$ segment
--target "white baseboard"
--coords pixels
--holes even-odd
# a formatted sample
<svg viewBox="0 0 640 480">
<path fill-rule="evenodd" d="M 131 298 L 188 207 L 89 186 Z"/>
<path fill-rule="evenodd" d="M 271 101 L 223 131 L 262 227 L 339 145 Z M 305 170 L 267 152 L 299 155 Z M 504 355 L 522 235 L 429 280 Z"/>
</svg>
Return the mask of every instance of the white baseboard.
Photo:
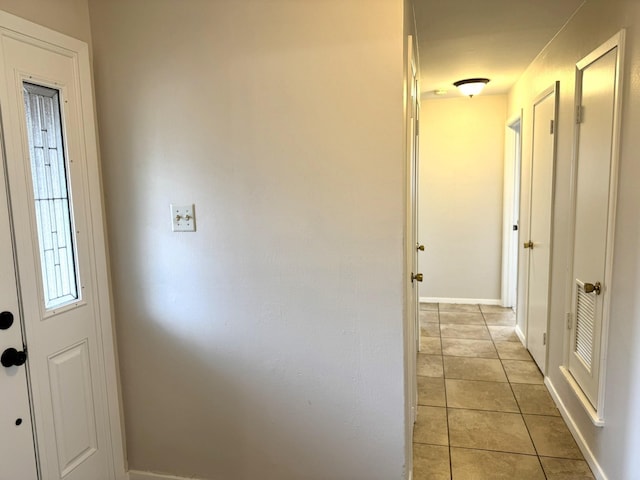
<svg viewBox="0 0 640 480">
<path fill-rule="evenodd" d="M 518 337 L 523 345 L 524 346 L 526 347 L 526 338 L 519 325 L 516 325 L 515 330 L 515 332 Z"/>
<path fill-rule="evenodd" d="M 129 470 L 129 480 L 205 480 L 194 477 L 182 477 L 171 475 L 149 472 L 133 470 Z"/>
<path fill-rule="evenodd" d="M 440 303 L 463 304 L 471 304 L 494 305 L 502 305 L 501 299 L 479 299 L 457 298 L 449 298 L 427 297 L 420 297 L 419 301 L 422 303 Z"/>
<path fill-rule="evenodd" d="M 585 440 L 572 417 L 551 381 L 549 377 L 545 377 L 545 383 L 551 395 L 576 442 L 590 467 L 594 475 L 597 480 L 608 480 L 608 479 Z"/>
</svg>

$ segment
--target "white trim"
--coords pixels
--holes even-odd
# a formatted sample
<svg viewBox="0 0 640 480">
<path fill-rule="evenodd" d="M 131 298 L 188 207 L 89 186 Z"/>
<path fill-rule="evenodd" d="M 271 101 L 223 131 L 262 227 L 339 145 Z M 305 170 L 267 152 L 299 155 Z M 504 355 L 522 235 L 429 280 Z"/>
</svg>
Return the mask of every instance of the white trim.
<svg viewBox="0 0 640 480">
<path fill-rule="evenodd" d="M 517 124 L 521 123 L 522 121 L 523 113 L 523 109 L 519 109 L 518 113 L 513 115 L 507 120 L 506 125 L 507 128 L 512 128 Z"/>
<path fill-rule="evenodd" d="M 590 65 L 620 45 L 624 41 L 625 31 L 624 29 L 617 33 L 581 60 L 576 63 L 576 68 L 579 70 L 583 70 Z"/>
<path fill-rule="evenodd" d="M 617 207 L 621 142 L 623 95 L 623 84 L 626 31 L 623 29 L 609 41 L 617 45 L 618 52 L 616 66 L 615 104 L 614 109 L 611 162 L 610 195 L 607 235 L 607 246 L 605 264 L 605 290 L 613 284 L 613 268 L 616 224 L 617 224 Z M 606 295 L 603 301 L 603 314 L 601 336 L 601 361 L 599 375 L 598 415 L 604 417 L 605 411 L 605 395 L 607 370 L 606 366 L 608 352 L 611 303 L 611 295 Z"/>
<path fill-rule="evenodd" d="M 519 325 L 516 325 L 515 330 L 515 332 L 518 337 L 523 345 L 524 346 L 526 347 L 526 337 Z"/>
<path fill-rule="evenodd" d="M 501 299 L 480 299 L 458 298 L 452 298 L 430 297 L 420 297 L 420 303 L 439 303 L 462 304 L 474 304 L 491 305 L 495 305 L 499 306 L 503 304 Z"/>
<path fill-rule="evenodd" d="M 608 478 L 605 474 L 592 451 L 591 450 L 566 406 L 562 400 L 549 377 L 545 377 L 544 382 L 559 410 L 569 429 L 585 459 L 589 465 L 597 480 L 608 480 Z"/>
<path fill-rule="evenodd" d="M 560 370 L 568 384 L 576 396 L 578 400 L 590 418 L 595 427 L 604 427 L 605 423 L 604 418 L 601 417 L 591 404 L 587 397 L 576 380 L 567 368 L 561 366 Z"/>
<path fill-rule="evenodd" d="M 129 480 L 206 480 L 199 477 L 183 477 L 165 474 L 162 474 L 143 471 L 131 470 L 128 472 Z"/>
</svg>

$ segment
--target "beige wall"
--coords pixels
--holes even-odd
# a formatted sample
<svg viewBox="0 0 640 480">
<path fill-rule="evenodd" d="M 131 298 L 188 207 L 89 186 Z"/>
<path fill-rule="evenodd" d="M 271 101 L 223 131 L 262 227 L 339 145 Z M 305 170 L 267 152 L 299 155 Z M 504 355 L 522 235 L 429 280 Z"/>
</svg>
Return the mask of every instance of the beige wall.
<svg viewBox="0 0 640 480">
<path fill-rule="evenodd" d="M 501 295 L 502 216 L 504 142 L 507 96 L 480 96 L 472 98 L 422 99 L 420 134 L 419 238 L 426 248 L 420 255 L 420 270 L 426 275 L 419 293 L 424 298 L 499 300 Z"/>
<path fill-rule="evenodd" d="M 88 0 L 0 0 L 0 9 L 33 22 L 81 40 L 91 44 L 91 39 L 88 4 Z"/>
<path fill-rule="evenodd" d="M 564 30 L 531 66 L 512 91 L 509 98 L 509 111 L 513 116 L 523 107 L 523 188 L 528 182 L 529 160 L 531 156 L 531 120 L 533 99 L 556 80 L 560 80 L 559 119 L 557 134 L 558 148 L 556 171 L 556 192 L 553 243 L 553 262 L 551 282 L 551 314 L 550 318 L 548 376 L 605 477 L 611 480 L 635 480 L 640 472 L 640 411 L 637 406 L 640 395 L 640 292 L 640 217 L 637 212 L 640 201 L 640 164 L 637 160 L 637 153 L 640 149 L 640 85 L 637 80 L 640 69 L 640 3 L 634 0 L 593 0 L 586 3 Z M 612 303 L 605 405 L 605 427 L 595 428 L 558 370 L 563 363 L 563 351 L 565 339 L 565 314 L 567 310 L 566 261 L 568 254 L 568 234 L 570 169 L 573 150 L 575 74 L 575 63 L 581 59 L 621 29 L 627 27 L 626 61 L 623 79 L 624 84 L 622 140 L 613 283 L 610 287 Z M 521 225 L 527 226 L 528 204 L 523 201 Z M 528 198 L 528 191 L 523 190 L 523 199 Z M 524 229 L 522 239 L 528 235 Z"/>
<path fill-rule="evenodd" d="M 347 0 L 270 1 L 90 0 L 97 96 L 129 461 L 131 468 L 216 479 L 400 479 L 405 461 L 405 426 L 403 366 L 403 233 L 404 211 L 403 62 L 403 0 Z M 169 203 L 196 203 L 197 233 L 171 233 Z"/>
</svg>

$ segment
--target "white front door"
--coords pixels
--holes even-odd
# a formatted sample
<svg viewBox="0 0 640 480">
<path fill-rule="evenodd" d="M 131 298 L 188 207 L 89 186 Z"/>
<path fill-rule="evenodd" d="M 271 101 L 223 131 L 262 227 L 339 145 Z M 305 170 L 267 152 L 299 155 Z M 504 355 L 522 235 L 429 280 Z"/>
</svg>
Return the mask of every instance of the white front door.
<svg viewBox="0 0 640 480">
<path fill-rule="evenodd" d="M 530 239 L 524 244 L 529 253 L 529 269 L 527 309 L 527 347 L 542 372 L 545 373 L 546 364 L 550 266 L 551 256 L 551 227 L 552 221 L 555 150 L 556 86 L 541 95 L 534 104 L 532 165 L 531 170 L 531 192 Z"/>
<path fill-rule="evenodd" d="M 2 406 L 0 410 L 0 480 L 31 479 L 37 478 L 36 461 L 27 383 L 27 366 L 14 354 L 11 360 L 11 349 L 17 352 L 23 352 L 24 347 L 21 324 L 21 313 L 19 305 L 14 262 L 5 173 L 4 168 L 0 168 L 0 273 L 0 346 L 0 352 L 4 365 L 0 367 L 0 391 L 2 398 Z"/>
<path fill-rule="evenodd" d="M 24 365 L 2 366 L 3 398 L 6 385 L 9 389 L 9 409 L 1 414 L 0 439 L 19 439 L 1 454 L 0 479 L 5 480 L 59 479 L 74 480 L 103 480 L 116 478 L 114 447 L 120 440 L 112 435 L 108 398 L 113 396 L 116 385 L 107 379 L 115 377 L 115 363 L 105 361 L 103 320 L 110 307 L 104 304 L 106 283 L 105 251 L 95 228 L 102 227 L 100 191 L 90 179 L 90 172 L 97 168 L 96 145 L 92 135 L 94 123 L 90 92 L 81 90 L 87 86 L 88 63 L 79 63 L 78 53 L 11 30 L 0 29 L 0 99 L 4 155 L 2 160 L 7 182 L 0 186 L 1 265 L 3 270 L 1 310 L 12 311 L 17 320 L 9 329 L 0 332 L 0 343 L 22 352 L 23 342 L 29 357 Z M 29 412 L 29 397 L 31 401 L 34 428 L 32 433 Z M 6 477 L 5 465 L 10 465 L 13 473 Z M 17 25 L 31 25 L 8 16 Z M 37 458 L 40 472 L 39 478 L 34 467 Z M 5 454 L 12 456 L 6 464 Z"/>
</svg>

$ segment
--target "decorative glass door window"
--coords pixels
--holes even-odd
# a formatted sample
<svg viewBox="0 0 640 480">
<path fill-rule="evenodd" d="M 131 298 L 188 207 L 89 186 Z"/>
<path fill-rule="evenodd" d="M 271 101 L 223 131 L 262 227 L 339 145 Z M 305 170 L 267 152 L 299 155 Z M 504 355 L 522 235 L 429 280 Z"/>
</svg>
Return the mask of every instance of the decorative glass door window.
<svg viewBox="0 0 640 480">
<path fill-rule="evenodd" d="M 24 82 L 23 87 L 26 120 L 28 135 L 36 219 L 40 253 L 45 308 L 49 309 L 59 307 L 78 299 L 78 286 L 74 242 L 72 214 L 70 205 L 66 155 L 64 149 L 62 123 L 60 104 L 60 95 L 58 90 Z"/>
</svg>

